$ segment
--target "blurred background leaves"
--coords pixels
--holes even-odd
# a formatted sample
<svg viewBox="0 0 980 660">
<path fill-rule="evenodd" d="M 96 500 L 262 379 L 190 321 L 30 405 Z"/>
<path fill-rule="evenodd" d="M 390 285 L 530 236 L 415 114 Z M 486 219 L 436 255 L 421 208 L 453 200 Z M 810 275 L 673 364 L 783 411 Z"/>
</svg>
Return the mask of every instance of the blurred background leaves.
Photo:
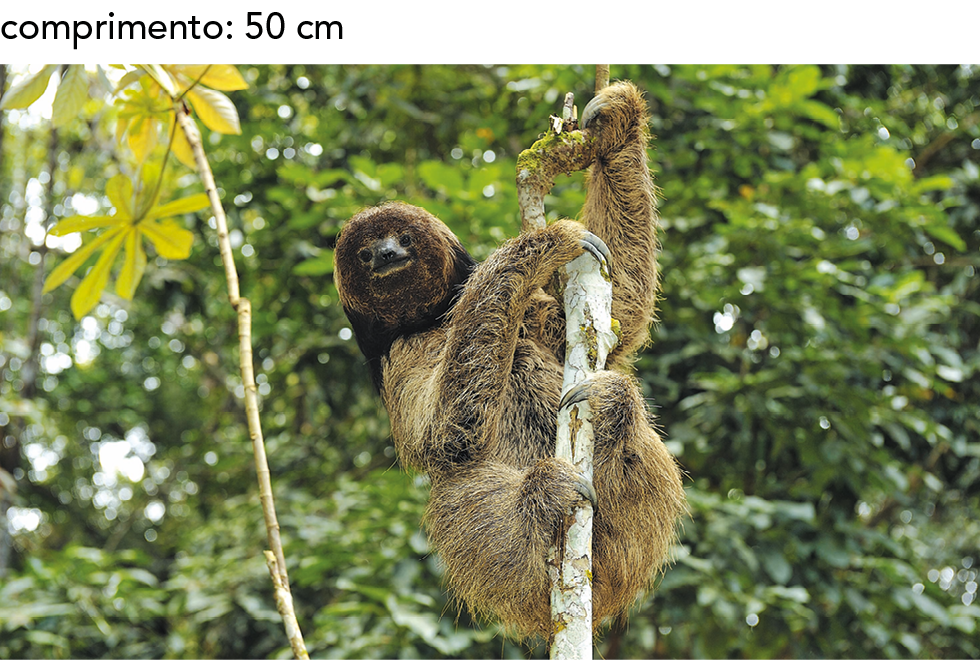
<svg viewBox="0 0 980 660">
<path fill-rule="evenodd" d="M 966 66 L 613 66 L 612 77 L 633 79 L 646 91 L 652 115 L 651 161 L 663 199 L 663 298 L 652 343 L 635 365 L 660 426 L 687 473 L 692 518 L 685 522 L 674 565 L 625 622 L 617 620 L 596 647 L 604 657 L 977 657 L 977 564 L 980 560 L 980 166 L 980 69 Z M 106 212 L 105 182 L 125 167 L 108 148 L 117 118 L 94 97 L 50 139 L 50 124 L 33 110 L 5 114 L 0 167 L 0 460 L 4 473 L 0 544 L 0 657 L 255 657 L 288 655 L 261 552 L 266 543 L 243 416 L 234 323 L 210 228 L 195 214 L 178 219 L 196 238 L 189 260 L 172 263 L 153 253 L 133 302 L 109 295 L 77 324 L 68 309 L 72 285 L 33 297 L 39 254 L 78 249 L 43 236 L 45 226 L 67 216 Z M 241 135 L 204 134 L 229 216 L 244 292 L 253 301 L 257 373 L 269 454 L 298 613 L 312 655 L 324 657 L 515 657 L 547 654 L 543 643 L 515 644 L 449 603 L 419 522 L 426 497 L 426 480 L 398 469 L 384 416 L 330 282 L 333 243 L 343 221 L 363 206 L 398 197 L 424 206 L 447 222 L 478 259 L 519 230 L 513 168 L 517 154 L 542 132 L 568 90 L 582 107 L 591 95 L 591 66 L 241 66 L 249 90 L 229 93 L 241 119 Z M 550 214 L 575 216 L 584 199 L 580 174 L 560 179 L 548 201 Z M 195 178 L 172 162 L 171 197 L 201 192 Z"/>
</svg>

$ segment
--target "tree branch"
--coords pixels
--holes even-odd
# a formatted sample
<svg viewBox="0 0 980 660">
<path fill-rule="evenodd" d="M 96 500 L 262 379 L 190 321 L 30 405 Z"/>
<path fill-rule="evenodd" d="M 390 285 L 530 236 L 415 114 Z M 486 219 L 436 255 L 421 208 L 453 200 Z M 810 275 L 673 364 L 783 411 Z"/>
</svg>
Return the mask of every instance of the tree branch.
<svg viewBox="0 0 980 660">
<path fill-rule="evenodd" d="M 592 659 L 592 548 L 593 508 L 590 502 L 584 501 L 574 508 L 568 521 L 562 547 L 553 548 L 551 601 L 554 630 L 551 649 L 551 658 Z M 586 253 L 569 263 L 565 268 L 568 278 L 564 291 L 566 323 L 566 355 L 562 390 L 563 395 L 605 366 L 606 357 L 619 340 L 613 330 L 611 317 L 612 281 L 602 270 L 602 265 L 590 254 Z M 586 400 L 559 410 L 556 456 L 572 462 L 580 474 L 592 482 L 594 438 L 591 408 Z"/>
<path fill-rule="evenodd" d="M 544 207 L 544 197 L 553 187 L 555 177 L 560 173 L 569 173 L 585 169 L 591 164 L 594 155 L 592 139 L 588 130 L 575 130 L 558 133 L 551 131 L 520 154 L 517 161 L 517 177 L 518 199 L 521 211 L 522 231 L 544 227 L 546 223 Z"/>
<path fill-rule="evenodd" d="M 551 600 L 553 627 L 550 652 L 552 658 L 592 659 L 592 543 L 593 509 L 591 503 L 584 502 L 574 508 L 566 522 L 564 536 L 550 549 L 548 561 L 552 582 Z M 604 367 L 607 354 L 618 342 L 611 319 L 612 282 L 603 266 L 588 252 L 565 266 L 566 281 L 564 292 L 567 346 L 562 391 L 563 395 Z M 518 156 L 517 183 L 523 231 L 545 226 L 544 196 L 551 190 L 556 174 L 586 169 L 594 158 L 593 140 L 588 130 L 564 131 L 565 123 L 576 121 L 572 95 L 565 97 L 562 119 L 553 121 L 553 130 Z M 588 481 L 592 482 L 594 437 L 588 401 L 582 401 L 559 410 L 556 457 L 570 461 Z M 597 67 L 597 92 L 601 79 L 608 83 L 607 66 L 603 75 Z"/>
<path fill-rule="evenodd" d="M 273 493 L 258 409 L 257 388 L 254 377 L 251 338 L 251 307 L 249 299 L 240 297 L 238 278 L 229 237 L 227 221 L 203 147 L 200 134 L 184 103 L 180 100 L 176 105 L 176 119 L 193 151 L 198 172 L 210 201 L 217 227 L 219 248 L 226 274 L 230 302 L 237 312 L 240 343 L 240 363 L 245 395 L 245 404 L 249 431 L 253 446 L 261 502 L 271 551 L 266 553 L 267 562 L 274 585 L 277 608 L 283 618 L 286 631 L 295 657 L 301 660 L 308 660 L 309 656 L 294 611 L 278 521 L 276 516 Z"/>
</svg>

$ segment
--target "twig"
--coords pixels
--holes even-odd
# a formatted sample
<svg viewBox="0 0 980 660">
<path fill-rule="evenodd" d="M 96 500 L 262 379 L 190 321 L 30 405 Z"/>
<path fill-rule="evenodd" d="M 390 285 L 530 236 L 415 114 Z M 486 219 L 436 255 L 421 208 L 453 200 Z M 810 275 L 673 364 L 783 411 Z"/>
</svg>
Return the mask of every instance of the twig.
<svg viewBox="0 0 980 660">
<path fill-rule="evenodd" d="M 595 91 L 597 94 L 600 90 L 609 85 L 610 77 L 610 66 L 608 65 L 596 65 L 595 84 Z"/>
<path fill-rule="evenodd" d="M 553 187 L 555 177 L 560 173 L 569 173 L 585 169 L 590 165 L 594 157 L 593 140 L 588 130 L 576 130 L 557 133 L 550 131 L 519 155 L 517 162 L 517 182 L 518 198 L 522 221 L 522 231 L 538 228 L 543 228 L 546 224 L 544 205 L 544 197 Z"/>
<path fill-rule="evenodd" d="M 254 377 L 251 340 L 251 308 L 249 299 L 240 297 L 238 278 L 229 237 L 227 221 L 197 128 L 184 103 L 180 101 L 175 104 L 177 121 L 193 151 L 198 171 L 211 204 L 211 209 L 216 221 L 220 251 L 227 279 L 230 303 L 237 313 L 240 343 L 240 359 L 248 427 L 253 446 L 261 501 L 271 552 L 266 551 L 267 562 L 274 585 L 277 608 L 283 618 L 286 631 L 295 657 L 301 660 L 308 660 L 309 656 L 294 611 L 286 566 L 275 508 L 270 476 L 258 409 L 257 388 Z"/>
<path fill-rule="evenodd" d="M 574 121 L 577 121 L 577 113 L 574 104 L 574 95 L 572 92 L 568 92 L 565 97 L 563 106 L 562 115 L 563 122 L 566 123 Z"/>
</svg>

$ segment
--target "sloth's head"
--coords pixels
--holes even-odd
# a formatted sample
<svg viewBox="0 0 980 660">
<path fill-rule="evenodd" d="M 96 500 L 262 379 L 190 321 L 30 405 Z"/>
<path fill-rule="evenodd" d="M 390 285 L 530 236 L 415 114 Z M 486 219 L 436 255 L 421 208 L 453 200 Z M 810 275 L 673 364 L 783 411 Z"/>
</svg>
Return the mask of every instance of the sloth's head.
<svg viewBox="0 0 980 660">
<path fill-rule="evenodd" d="M 343 228 L 336 245 L 334 278 L 344 310 L 353 323 L 357 316 L 372 328 L 390 330 L 432 323 L 447 310 L 460 285 L 466 280 L 475 263 L 449 228 L 424 209 L 400 202 L 394 202 L 364 210 L 352 217 Z"/>
</svg>

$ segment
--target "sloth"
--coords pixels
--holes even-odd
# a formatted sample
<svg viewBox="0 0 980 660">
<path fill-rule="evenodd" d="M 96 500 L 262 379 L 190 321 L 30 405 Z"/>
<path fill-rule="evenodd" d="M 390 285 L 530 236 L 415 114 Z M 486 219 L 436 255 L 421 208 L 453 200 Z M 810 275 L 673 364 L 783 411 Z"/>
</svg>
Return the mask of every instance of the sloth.
<svg viewBox="0 0 980 660">
<path fill-rule="evenodd" d="M 647 110 L 641 94 L 630 82 L 619 82 L 603 89 L 585 108 L 581 122 L 596 139 L 581 223 L 564 219 L 509 240 L 478 264 L 446 225 L 425 210 L 398 201 L 363 210 L 345 223 L 335 249 L 335 280 L 341 302 L 388 413 L 397 454 L 404 467 L 429 474 L 431 491 L 423 522 L 452 592 L 476 615 L 498 621 L 518 636 L 552 636 L 547 556 L 572 506 L 586 498 L 595 501 L 593 536 L 593 614 L 595 625 L 627 610 L 665 562 L 677 522 L 686 509 L 680 470 L 654 429 L 637 381 L 628 372 L 632 356 L 648 340 L 657 296 L 657 217 L 654 188 L 647 164 Z M 608 356 L 607 369 L 594 375 L 583 389 L 594 417 L 594 491 L 567 461 L 554 457 L 565 348 L 564 310 L 559 300 L 545 292 L 557 270 L 586 250 L 603 259 L 602 242 L 609 248 L 613 285 L 612 316 L 621 323 L 621 340 Z"/>
</svg>

